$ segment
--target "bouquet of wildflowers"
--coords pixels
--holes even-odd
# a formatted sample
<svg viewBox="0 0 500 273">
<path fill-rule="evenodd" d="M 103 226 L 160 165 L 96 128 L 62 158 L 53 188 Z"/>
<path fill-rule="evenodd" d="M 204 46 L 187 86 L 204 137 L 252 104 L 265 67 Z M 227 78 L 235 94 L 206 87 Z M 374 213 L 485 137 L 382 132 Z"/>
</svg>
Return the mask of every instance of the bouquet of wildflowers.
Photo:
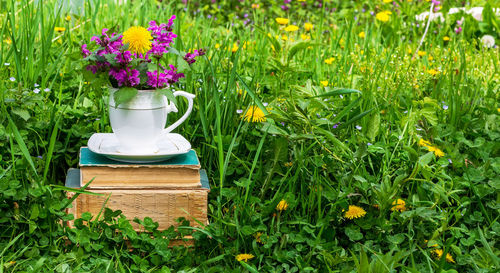
<svg viewBox="0 0 500 273">
<path fill-rule="evenodd" d="M 87 44 L 82 45 L 81 50 L 84 60 L 88 62 L 84 73 L 87 80 L 98 86 L 108 85 L 120 89 L 113 94 L 117 105 L 133 98 L 139 90 L 157 90 L 171 99 L 173 98 L 172 92 L 169 88 L 183 77 L 184 73 L 179 73 L 173 64 L 162 64 L 163 57 L 168 53 L 181 54 L 171 46 L 177 35 L 172 32 L 172 28 L 175 15 L 173 15 L 167 23 L 158 24 L 154 21 L 149 22 L 149 28 L 137 27 L 131 27 L 122 34 L 116 33 L 105 28 L 101 31 L 101 36 L 95 36 L 91 38 L 93 50 L 89 50 Z M 201 49 L 181 56 L 190 65 L 194 63 L 196 57 L 204 55 L 205 51 Z"/>
</svg>

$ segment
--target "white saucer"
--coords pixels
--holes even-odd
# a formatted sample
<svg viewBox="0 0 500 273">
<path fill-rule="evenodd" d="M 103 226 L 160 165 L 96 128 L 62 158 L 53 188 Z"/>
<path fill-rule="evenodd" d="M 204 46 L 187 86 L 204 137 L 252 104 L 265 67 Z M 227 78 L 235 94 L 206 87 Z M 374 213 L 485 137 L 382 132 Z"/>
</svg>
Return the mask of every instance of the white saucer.
<svg viewBox="0 0 500 273">
<path fill-rule="evenodd" d="M 191 148 L 191 144 L 182 135 L 174 133 L 163 134 L 157 144 L 159 150 L 156 152 L 148 154 L 142 154 L 119 152 L 119 141 L 113 133 L 95 133 L 90 138 L 88 142 L 88 148 L 93 152 L 107 157 L 113 160 L 132 163 L 147 163 L 163 161 L 179 155 L 185 154 L 189 152 Z"/>
</svg>

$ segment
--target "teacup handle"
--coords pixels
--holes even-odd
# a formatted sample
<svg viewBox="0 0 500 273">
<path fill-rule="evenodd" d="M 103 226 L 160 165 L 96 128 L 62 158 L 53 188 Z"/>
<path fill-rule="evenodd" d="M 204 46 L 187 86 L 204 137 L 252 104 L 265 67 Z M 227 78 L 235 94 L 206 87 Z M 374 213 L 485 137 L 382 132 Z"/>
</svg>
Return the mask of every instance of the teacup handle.
<svg viewBox="0 0 500 273">
<path fill-rule="evenodd" d="M 176 91 L 172 94 L 176 97 L 181 96 L 185 97 L 188 101 L 188 107 L 184 115 L 174 123 L 166 128 L 165 130 L 164 128 L 164 133 L 169 133 L 185 121 L 190 114 L 192 110 L 193 106 L 193 100 L 196 96 L 193 94 L 182 91 Z M 175 107 L 170 101 L 170 105 L 172 109 L 175 109 L 174 111 L 177 112 Z"/>
</svg>

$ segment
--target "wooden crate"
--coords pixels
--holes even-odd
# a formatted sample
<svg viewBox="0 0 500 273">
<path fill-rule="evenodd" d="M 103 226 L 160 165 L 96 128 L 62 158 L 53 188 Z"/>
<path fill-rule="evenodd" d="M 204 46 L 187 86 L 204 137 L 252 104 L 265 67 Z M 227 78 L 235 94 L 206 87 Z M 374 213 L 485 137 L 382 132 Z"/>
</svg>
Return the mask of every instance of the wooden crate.
<svg viewBox="0 0 500 273">
<path fill-rule="evenodd" d="M 145 217 L 151 217 L 154 221 L 159 223 L 159 230 L 167 229 L 171 226 L 176 224 L 176 218 L 183 217 L 190 221 L 191 226 L 200 226 L 199 222 L 206 224 L 208 220 L 207 217 L 207 198 L 209 190 L 208 181 L 205 170 L 200 170 L 201 182 L 201 188 L 195 189 L 171 189 L 167 188 L 147 189 L 123 189 L 118 188 L 106 189 L 92 189 L 87 191 L 103 194 L 102 196 L 84 194 L 80 194 L 73 202 L 73 207 L 68 209 L 68 213 L 74 214 L 75 219 L 80 217 L 85 212 L 90 212 L 94 217 L 98 215 L 104 205 L 113 210 L 120 210 L 130 221 L 135 230 L 142 231 L 140 226 L 132 221 L 135 217 L 142 219 Z M 79 169 L 69 169 L 66 181 L 66 186 L 72 188 L 80 188 L 80 173 Z M 68 192 L 68 198 L 70 198 L 75 194 L 72 192 Z M 68 224 L 72 227 L 72 222 Z"/>
</svg>

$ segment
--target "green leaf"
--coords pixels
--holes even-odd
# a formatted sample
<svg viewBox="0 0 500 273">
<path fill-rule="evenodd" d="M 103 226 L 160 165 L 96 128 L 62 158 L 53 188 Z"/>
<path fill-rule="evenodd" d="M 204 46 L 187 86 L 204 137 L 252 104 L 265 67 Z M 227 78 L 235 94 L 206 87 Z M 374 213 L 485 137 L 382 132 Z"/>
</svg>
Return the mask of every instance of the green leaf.
<svg viewBox="0 0 500 273">
<path fill-rule="evenodd" d="M 30 118 L 30 114 L 29 113 L 26 109 L 14 108 L 13 110 L 12 108 L 12 113 L 20 117 L 26 121 Z"/>
<path fill-rule="evenodd" d="M 104 55 L 104 56 L 107 62 L 108 62 L 112 65 L 110 66 L 116 66 L 117 64 L 117 62 L 115 58 L 116 58 L 117 54 L 108 54 Z"/>
<path fill-rule="evenodd" d="M 305 49 L 310 46 L 315 45 L 312 43 L 307 41 L 305 42 L 300 42 L 291 47 L 289 51 L 287 59 L 289 61 L 300 51 Z"/>
<path fill-rule="evenodd" d="M 374 141 L 375 137 L 378 135 L 380 124 L 380 115 L 378 112 L 373 115 L 368 123 L 368 127 L 367 136 L 370 140 L 370 141 Z"/>
<path fill-rule="evenodd" d="M 358 90 L 354 89 L 341 88 L 337 88 L 332 91 L 328 91 L 331 89 L 330 87 L 326 87 L 325 89 L 327 92 L 324 93 L 316 96 L 314 97 L 324 97 L 335 96 L 339 95 L 355 93 L 362 94 L 362 92 Z"/>
<path fill-rule="evenodd" d="M 394 244 L 399 244 L 403 242 L 405 238 L 404 234 L 397 234 L 393 236 L 390 236 L 392 235 L 387 236 L 388 241 Z"/>
<path fill-rule="evenodd" d="M 170 101 L 174 103 L 174 105 L 177 105 L 177 101 L 175 96 L 174 95 L 172 90 L 168 88 L 164 88 L 166 89 L 156 89 L 156 92 L 158 92 L 158 94 L 164 95 Z"/>
<path fill-rule="evenodd" d="M 348 227 L 345 229 L 345 233 L 349 238 L 350 240 L 355 241 L 361 240 L 363 238 L 363 234 L 359 231 L 359 227 L 355 227 L 351 228 L 352 227 Z"/>
<path fill-rule="evenodd" d="M 116 106 L 117 108 L 120 104 L 128 102 L 134 98 L 137 94 L 138 92 L 136 88 L 130 87 L 123 87 L 114 93 L 115 108 Z"/>
</svg>

